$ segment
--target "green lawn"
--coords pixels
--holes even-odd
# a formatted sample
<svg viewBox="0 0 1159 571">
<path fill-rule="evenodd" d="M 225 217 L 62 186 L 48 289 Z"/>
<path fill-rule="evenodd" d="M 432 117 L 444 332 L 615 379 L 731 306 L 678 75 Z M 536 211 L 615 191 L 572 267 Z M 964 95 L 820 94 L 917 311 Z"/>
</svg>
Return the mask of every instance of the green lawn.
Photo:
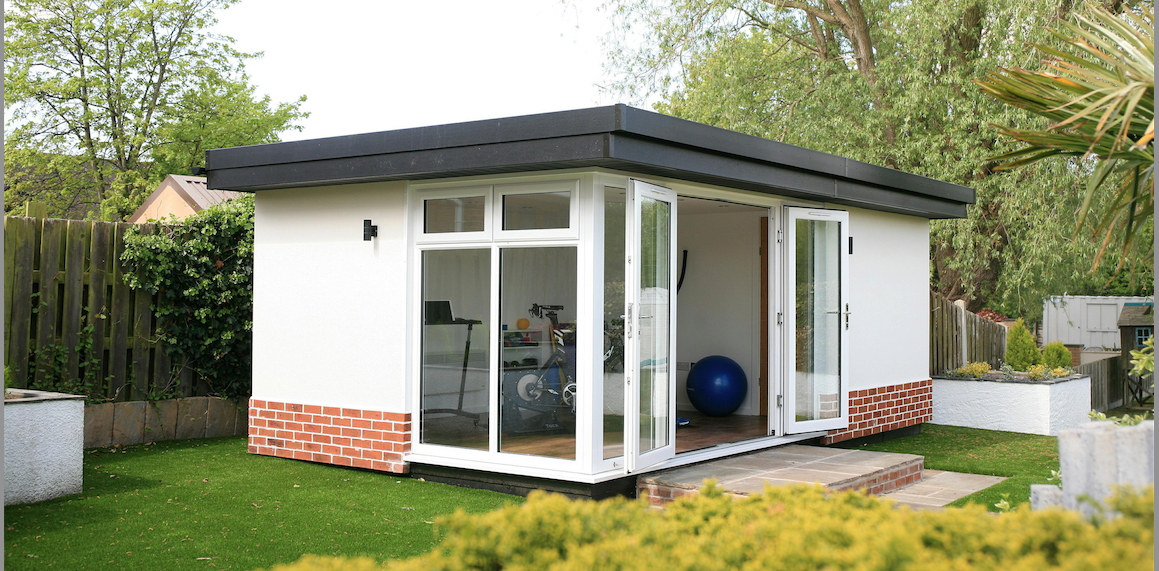
<svg viewBox="0 0 1159 571">
<path fill-rule="evenodd" d="M 297 560 L 302 554 L 366 555 L 379 560 L 413 556 L 427 551 L 436 543 L 431 522 L 438 516 L 460 508 L 470 512 L 484 512 L 523 499 L 496 493 L 454 487 L 383 474 L 247 454 L 244 436 L 219 439 L 173 441 L 134 447 L 126 451 L 86 450 L 83 494 L 45 502 L 5 508 L 4 567 L 10 570 L 28 569 L 109 570 L 140 569 L 254 569 Z"/>
<path fill-rule="evenodd" d="M 979 503 L 991 510 L 1007 493 L 1012 506 L 1029 502 L 1029 485 L 1047 483 L 1052 470 L 1059 470 L 1058 442 L 1056 437 L 928 424 L 923 424 L 921 434 L 863 446 L 867 450 L 916 454 L 925 456 L 925 468 L 967 473 L 1003 476 L 1008 479 L 998 484 L 951 503 L 950 506 L 963 506 L 969 503 Z"/>
</svg>

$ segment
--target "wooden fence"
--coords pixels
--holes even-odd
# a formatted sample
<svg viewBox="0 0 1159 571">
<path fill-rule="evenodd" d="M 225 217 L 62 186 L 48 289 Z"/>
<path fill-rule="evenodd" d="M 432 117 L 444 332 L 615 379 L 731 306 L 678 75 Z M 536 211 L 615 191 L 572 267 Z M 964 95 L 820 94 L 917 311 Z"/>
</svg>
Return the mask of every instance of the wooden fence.
<svg viewBox="0 0 1159 571">
<path fill-rule="evenodd" d="M 174 385 L 181 397 L 205 393 L 204 384 L 197 381 L 189 368 L 171 362 L 163 347 L 156 339 L 152 305 L 155 300 L 145 292 L 132 291 L 124 282 L 120 257 L 124 249 L 123 236 L 132 224 L 5 216 L 5 272 L 4 289 L 5 357 L 17 387 L 24 388 L 55 373 L 73 380 L 88 375 L 104 386 L 96 391 L 116 400 L 139 400 L 152 390 Z"/>
<path fill-rule="evenodd" d="M 1121 355 L 1108 358 L 1075 367 L 1075 372 L 1091 376 L 1091 405 L 1094 410 L 1105 412 L 1113 408 L 1126 404 L 1124 400 L 1126 395 L 1125 387 L 1126 379 Z"/>
<path fill-rule="evenodd" d="M 961 306 L 930 292 L 930 375 L 941 375 L 968 362 L 987 362 L 996 370 L 1004 361 L 1006 346 L 1006 327 L 967 311 Z"/>
</svg>

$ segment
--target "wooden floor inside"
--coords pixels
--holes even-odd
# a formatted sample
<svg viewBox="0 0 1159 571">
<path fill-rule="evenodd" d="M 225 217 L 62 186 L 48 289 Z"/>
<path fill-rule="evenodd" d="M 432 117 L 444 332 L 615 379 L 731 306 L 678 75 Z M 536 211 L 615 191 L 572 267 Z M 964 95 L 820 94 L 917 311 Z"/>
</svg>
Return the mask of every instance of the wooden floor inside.
<svg viewBox="0 0 1159 571">
<path fill-rule="evenodd" d="M 677 427 L 676 438 L 676 454 L 767 436 L 768 417 L 764 415 L 733 415 L 722 417 L 711 417 L 695 411 L 679 411 L 678 416 L 691 420 L 688 425 Z M 573 424 L 565 431 L 525 434 L 501 434 L 499 449 L 503 452 L 569 459 L 575 458 L 576 444 Z M 484 450 L 488 449 L 488 435 L 485 423 L 476 424 L 472 420 L 461 417 L 451 417 L 434 420 L 422 436 L 422 442 Z M 623 455 L 623 437 L 620 426 L 604 432 L 604 457 L 609 459 Z"/>
<path fill-rule="evenodd" d="M 722 417 L 711 417 L 695 411 L 679 411 L 678 416 L 689 419 L 691 424 L 677 428 L 676 443 L 676 453 L 681 453 L 766 436 L 768 432 L 768 415 L 733 415 Z"/>
</svg>

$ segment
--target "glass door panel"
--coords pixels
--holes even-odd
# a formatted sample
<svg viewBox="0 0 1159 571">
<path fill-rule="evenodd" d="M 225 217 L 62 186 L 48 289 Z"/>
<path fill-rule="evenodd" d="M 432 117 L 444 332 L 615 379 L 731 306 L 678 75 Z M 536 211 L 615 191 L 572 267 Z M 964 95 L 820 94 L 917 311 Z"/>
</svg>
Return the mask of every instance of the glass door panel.
<svg viewBox="0 0 1159 571">
<path fill-rule="evenodd" d="M 675 282 L 675 193 L 669 189 L 633 180 L 631 210 L 633 218 L 630 249 L 635 255 L 629 257 L 627 274 L 632 277 L 629 290 L 625 336 L 630 347 L 627 360 L 632 369 L 627 382 L 628 390 L 626 430 L 629 470 L 638 470 L 674 456 L 675 402 L 674 348 L 675 312 L 672 288 Z"/>
<path fill-rule="evenodd" d="M 787 432 L 794 433 L 841 428 L 847 426 L 846 343 L 849 315 L 846 287 L 847 273 L 847 259 L 843 246 L 847 241 L 848 216 L 846 212 L 818 209 L 788 208 L 788 270 L 789 330 L 793 335 L 793 341 L 789 343 L 788 406 L 786 413 Z"/>
</svg>

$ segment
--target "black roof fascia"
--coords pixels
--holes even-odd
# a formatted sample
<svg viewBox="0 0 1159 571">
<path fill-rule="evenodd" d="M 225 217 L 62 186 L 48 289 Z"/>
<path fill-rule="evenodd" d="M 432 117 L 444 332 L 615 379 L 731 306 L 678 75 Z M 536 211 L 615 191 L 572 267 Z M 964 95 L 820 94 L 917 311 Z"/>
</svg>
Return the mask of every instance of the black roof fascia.
<svg viewBox="0 0 1159 571">
<path fill-rule="evenodd" d="M 933 218 L 965 217 L 967 204 L 975 202 L 973 189 L 761 138 L 620 105 L 614 106 L 303 141 L 211 150 L 206 153 L 209 188 L 245 191 L 391 180 L 411 180 L 584 167 L 599 167 L 654 175 L 816 201 L 820 201 Z"/>
</svg>

